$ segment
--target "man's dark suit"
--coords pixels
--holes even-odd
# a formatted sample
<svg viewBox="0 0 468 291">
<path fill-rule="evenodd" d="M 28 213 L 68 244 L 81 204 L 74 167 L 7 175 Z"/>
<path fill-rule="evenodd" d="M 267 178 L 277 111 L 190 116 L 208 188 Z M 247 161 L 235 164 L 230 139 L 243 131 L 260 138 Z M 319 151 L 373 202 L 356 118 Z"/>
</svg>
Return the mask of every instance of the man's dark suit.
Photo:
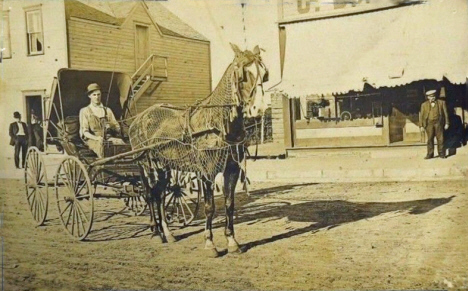
<svg viewBox="0 0 468 291">
<path fill-rule="evenodd" d="M 14 122 L 10 124 L 9 130 L 9 134 L 11 138 L 10 141 L 10 145 L 14 146 L 15 151 L 14 154 L 15 167 L 19 168 L 19 153 L 21 149 L 22 157 L 22 166 L 24 167 L 27 148 L 28 132 L 27 126 L 25 122 L 20 122 L 23 128 L 25 135 L 18 135 L 19 129 L 19 127 L 18 122 Z"/>
<path fill-rule="evenodd" d="M 427 134 L 427 156 L 431 158 L 434 154 L 434 137 L 436 137 L 438 145 L 438 152 L 441 157 L 445 156 L 444 145 L 444 139 L 443 135 L 444 129 L 445 124 L 449 125 L 449 118 L 446 104 L 443 100 L 435 99 L 435 105 L 438 109 L 438 120 L 430 120 L 429 118 L 431 107 L 431 103 L 429 100 L 422 103 L 419 118 L 420 126 L 424 128 Z"/>
</svg>

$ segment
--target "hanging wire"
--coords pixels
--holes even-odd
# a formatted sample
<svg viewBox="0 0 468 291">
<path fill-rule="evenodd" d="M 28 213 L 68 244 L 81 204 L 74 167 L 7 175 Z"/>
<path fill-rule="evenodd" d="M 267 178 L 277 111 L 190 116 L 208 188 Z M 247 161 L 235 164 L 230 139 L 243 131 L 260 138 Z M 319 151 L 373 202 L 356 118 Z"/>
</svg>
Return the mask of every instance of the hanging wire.
<svg viewBox="0 0 468 291">
<path fill-rule="evenodd" d="M 243 25 L 244 41 L 244 47 L 245 45 L 244 49 L 247 49 L 247 39 L 246 32 L 245 15 L 245 11 L 247 3 L 243 3 L 245 2 L 241 3 L 242 9 L 242 21 Z"/>
</svg>

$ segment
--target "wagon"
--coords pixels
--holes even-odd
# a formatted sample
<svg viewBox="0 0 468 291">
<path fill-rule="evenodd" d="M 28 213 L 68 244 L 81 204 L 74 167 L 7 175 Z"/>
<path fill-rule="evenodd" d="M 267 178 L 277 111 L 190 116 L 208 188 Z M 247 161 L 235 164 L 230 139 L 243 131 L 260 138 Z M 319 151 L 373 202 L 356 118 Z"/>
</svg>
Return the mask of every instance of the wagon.
<svg viewBox="0 0 468 291">
<path fill-rule="evenodd" d="M 117 72 L 68 69 L 60 69 L 54 79 L 50 97 L 43 99 L 43 120 L 42 124 L 44 145 L 43 152 L 36 147 L 29 148 L 26 159 L 24 175 L 27 201 L 34 220 L 37 225 L 44 225 L 48 213 L 50 196 L 54 197 L 60 220 L 67 232 L 75 239 L 84 240 L 91 231 L 95 214 L 95 204 L 100 199 L 109 198 L 122 199 L 124 209 L 138 215 L 142 215 L 147 207 L 148 185 L 140 163 L 146 149 L 132 150 L 126 132 L 131 121 L 136 112 L 136 106 L 133 101 L 133 93 L 138 85 L 132 85 L 132 79 L 126 74 Z M 84 144 L 79 135 L 79 110 L 89 104 L 89 99 L 86 94 L 86 86 L 91 83 L 99 83 L 102 89 L 102 103 L 112 109 L 122 128 L 121 136 L 125 143 L 124 145 L 114 145 L 104 140 L 104 157 L 99 158 Z M 176 225 L 185 226 L 191 223 L 197 215 L 203 187 L 199 174 L 171 170 L 171 179 L 164 196 L 165 218 L 167 222 Z"/>
</svg>

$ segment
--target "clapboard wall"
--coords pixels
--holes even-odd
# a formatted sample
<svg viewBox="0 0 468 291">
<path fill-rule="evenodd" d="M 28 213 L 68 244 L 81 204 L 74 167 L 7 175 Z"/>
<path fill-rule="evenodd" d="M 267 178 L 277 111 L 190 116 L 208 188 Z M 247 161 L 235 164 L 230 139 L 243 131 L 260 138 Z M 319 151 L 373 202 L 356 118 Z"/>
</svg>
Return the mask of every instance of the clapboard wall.
<svg viewBox="0 0 468 291">
<path fill-rule="evenodd" d="M 144 6 L 140 2 L 121 25 L 114 25 L 79 19 L 71 17 L 67 21 L 69 56 L 69 62 L 70 68 L 81 69 L 110 70 L 125 72 L 131 76 L 136 71 L 135 50 L 135 24 L 149 26 L 150 53 L 168 57 L 168 80 L 154 90 L 148 90 L 146 94 L 140 98 L 137 104 L 139 111 L 156 103 L 168 103 L 176 105 L 182 105 L 189 104 L 208 95 L 211 90 L 210 45 L 208 41 L 195 40 L 182 37 L 176 37 L 162 34 L 156 25 L 152 20 Z"/>
</svg>

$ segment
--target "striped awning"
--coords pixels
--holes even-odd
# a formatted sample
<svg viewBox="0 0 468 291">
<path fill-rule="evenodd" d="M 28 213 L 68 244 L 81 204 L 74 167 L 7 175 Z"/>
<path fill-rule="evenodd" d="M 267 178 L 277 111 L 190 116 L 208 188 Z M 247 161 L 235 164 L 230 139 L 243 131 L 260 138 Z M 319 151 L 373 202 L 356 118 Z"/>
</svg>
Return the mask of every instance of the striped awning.
<svg viewBox="0 0 468 291">
<path fill-rule="evenodd" d="M 286 26 L 286 44 L 283 79 L 277 88 L 291 97 L 345 93 L 353 90 L 362 92 L 365 82 L 376 88 L 400 86 L 419 80 L 430 79 L 441 80 L 445 77 L 451 82 L 457 84 L 465 83 L 468 71 L 468 4 L 466 0 L 432 0 L 422 4 L 409 6 L 358 15 L 290 24 Z"/>
</svg>

